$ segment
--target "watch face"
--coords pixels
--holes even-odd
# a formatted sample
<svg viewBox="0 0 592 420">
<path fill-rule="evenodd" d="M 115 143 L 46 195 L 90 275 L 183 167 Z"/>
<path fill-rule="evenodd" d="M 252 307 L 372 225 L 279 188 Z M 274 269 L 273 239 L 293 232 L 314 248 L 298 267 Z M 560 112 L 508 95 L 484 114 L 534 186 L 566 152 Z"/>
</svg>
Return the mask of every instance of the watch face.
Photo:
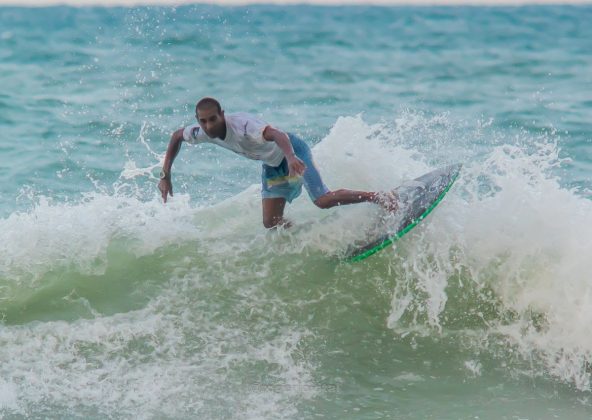
<svg viewBox="0 0 592 420">
<path fill-rule="evenodd" d="M 160 178 L 162 179 L 166 178 L 166 174 L 162 169 L 160 173 Z"/>
</svg>

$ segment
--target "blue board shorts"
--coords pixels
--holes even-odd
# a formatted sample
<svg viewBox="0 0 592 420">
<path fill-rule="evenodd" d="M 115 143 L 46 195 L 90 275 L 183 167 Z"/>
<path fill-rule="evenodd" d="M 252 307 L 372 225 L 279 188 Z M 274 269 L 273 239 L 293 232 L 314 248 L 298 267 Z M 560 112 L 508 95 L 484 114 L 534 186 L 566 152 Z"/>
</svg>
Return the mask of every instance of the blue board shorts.
<svg viewBox="0 0 592 420">
<path fill-rule="evenodd" d="M 262 198 L 283 198 L 290 203 L 301 194 L 302 186 L 304 186 L 313 202 L 330 191 L 323 182 L 316 166 L 314 163 L 311 151 L 307 144 L 300 138 L 290 133 L 287 134 L 297 157 L 303 161 L 306 166 L 303 176 L 290 178 L 287 160 L 284 158 L 279 166 L 275 167 L 264 164 L 262 166 Z"/>
</svg>

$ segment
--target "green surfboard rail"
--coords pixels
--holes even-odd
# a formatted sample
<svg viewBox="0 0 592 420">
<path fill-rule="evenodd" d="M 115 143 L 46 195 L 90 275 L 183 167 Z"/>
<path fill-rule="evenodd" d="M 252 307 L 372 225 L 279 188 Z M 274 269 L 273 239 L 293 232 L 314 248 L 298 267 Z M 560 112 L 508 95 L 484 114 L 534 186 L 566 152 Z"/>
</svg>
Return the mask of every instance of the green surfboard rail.
<svg viewBox="0 0 592 420">
<path fill-rule="evenodd" d="M 381 243 L 359 255 L 346 259 L 346 262 L 355 262 L 363 260 L 392 244 L 400 239 L 430 214 L 435 207 L 439 204 L 450 189 L 460 174 L 460 170 L 451 180 L 446 187 L 432 204 L 418 217 L 403 229 Z"/>
</svg>

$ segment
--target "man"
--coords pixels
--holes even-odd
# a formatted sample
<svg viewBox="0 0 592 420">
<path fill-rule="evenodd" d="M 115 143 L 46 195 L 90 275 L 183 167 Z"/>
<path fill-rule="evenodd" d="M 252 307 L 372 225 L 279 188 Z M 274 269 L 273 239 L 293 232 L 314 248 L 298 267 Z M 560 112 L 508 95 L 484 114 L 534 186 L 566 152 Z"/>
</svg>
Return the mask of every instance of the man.
<svg viewBox="0 0 592 420">
<path fill-rule="evenodd" d="M 397 207 L 393 196 L 389 194 L 341 189 L 332 191 L 324 184 L 314 163 L 310 149 L 304 141 L 294 135 L 279 130 L 249 114 L 239 113 L 225 115 L 219 102 L 213 98 L 205 97 L 197 103 L 195 112 L 198 123 L 185 127 L 174 132 L 169 143 L 160 177 L 159 187 L 165 204 L 168 195 L 173 196 L 173 189 L 171 179 L 171 168 L 183 141 L 193 144 L 207 142 L 216 144 L 251 159 L 263 161 L 262 176 L 262 195 L 263 223 L 266 228 L 273 228 L 278 226 L 289 227 L 291 223 L 284 218 L 285 204 L 300 195 L 304 185 L 312 201 L 320 208 L 326 209 L 336 206 L 364 202 L 378 203 L 393 212 Z"/>
</svg>

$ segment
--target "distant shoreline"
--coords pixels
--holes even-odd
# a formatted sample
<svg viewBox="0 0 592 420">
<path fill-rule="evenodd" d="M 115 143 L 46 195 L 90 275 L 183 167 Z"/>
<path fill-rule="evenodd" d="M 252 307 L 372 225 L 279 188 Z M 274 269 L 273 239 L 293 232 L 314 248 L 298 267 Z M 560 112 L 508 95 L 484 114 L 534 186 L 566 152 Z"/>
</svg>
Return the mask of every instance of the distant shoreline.
<svg viewBox="0 0 592 420">
<path fill-rule="evenodd" d="M 266 5 L 314 5 L 337 6 L 436 6 L 504 6 L 549 5 L 592 5 L 592 0 L 221 0 L 199 1 L 159 0 L 0 0 L 0 6 L 29 7 L 38 7 L 63 5 L 79 7 L 92 6 L 159 6 L 178 6 L 194 4 L 227 6 Z"/>
</svg>

